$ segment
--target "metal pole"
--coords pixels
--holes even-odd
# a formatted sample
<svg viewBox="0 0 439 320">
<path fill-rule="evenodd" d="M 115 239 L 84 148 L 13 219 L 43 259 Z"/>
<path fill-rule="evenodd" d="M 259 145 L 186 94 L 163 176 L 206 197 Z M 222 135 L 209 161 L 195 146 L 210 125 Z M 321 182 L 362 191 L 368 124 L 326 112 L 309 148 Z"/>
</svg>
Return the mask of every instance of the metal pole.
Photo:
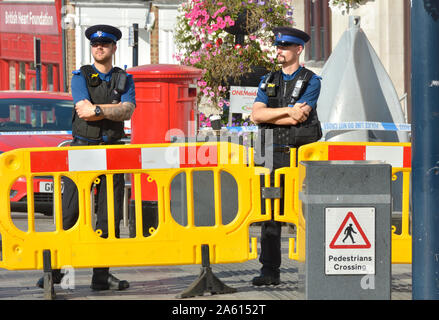
<svg viewBox="0 0 439 320">
<path fill-rule="evenodd" d="M 411 15 L 412 87 L 412 175 L 413 186 L 412 197 L 413 236 L 412 271 L 412 299 L 439 299 L 439 161 L 439 144 L 437 138 L 439 134 L 439 75 L 439 43 L 436 39 L 439 35 L 439 2 L 435 0 L 426 0 L 422 1 L 412 1 Z"/>
<path fill-rule="evenodd" d="M 41 40 L 38 38 L 34 37 L 34 61 L 36 73 L 36 90 L 41 90 Z"/>
<path fill-rule="evenodd" d="M 137 22 L 133 24 L 134 35 L 134 39 L 133 54 L 133 67 L 139 66 L 138 65 L 138 28 L 139 30 Z"/>
</svg>

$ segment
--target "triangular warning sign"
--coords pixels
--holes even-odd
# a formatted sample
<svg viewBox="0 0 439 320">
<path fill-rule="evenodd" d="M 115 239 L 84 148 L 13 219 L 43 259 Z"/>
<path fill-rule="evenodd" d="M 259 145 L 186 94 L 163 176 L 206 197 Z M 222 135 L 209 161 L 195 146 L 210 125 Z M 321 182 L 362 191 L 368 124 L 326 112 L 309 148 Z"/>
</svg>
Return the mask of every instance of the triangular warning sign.
<svg viewBox="0 0 439 320">
<path fill-rule="evenodd" d="M 348 212 L 342 223 L 336 233 L 334 237 L 329 246 L 332 249 L 358 249 L 363 248 L 367 249 L 372 247 L 368 239 L 357 220 L 352 212 Z M 350 227 L 346 227 L 347 223 L 350 218 L 354 223 L 357 231 L 364 241 L 360 243 L 348 243 L 352 238 L 352 234 L 349 240 L 346 244 L 336 244 L 337 240 L 338 240 L 340 235 L 346 235 L 345 240 L 352 232 L 356 233 L 354 229 L 349 230 Z"/>
</svg>

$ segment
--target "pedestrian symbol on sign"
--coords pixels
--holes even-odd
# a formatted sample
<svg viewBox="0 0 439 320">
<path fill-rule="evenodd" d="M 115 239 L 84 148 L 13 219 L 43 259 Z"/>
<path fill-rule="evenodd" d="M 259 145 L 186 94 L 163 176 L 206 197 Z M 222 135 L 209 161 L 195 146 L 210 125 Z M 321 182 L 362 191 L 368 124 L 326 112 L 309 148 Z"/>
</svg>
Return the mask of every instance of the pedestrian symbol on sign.
<svg viewBox="0 0 439 320">
<path fill-rule="evenodd" d="M 371 248 L 371 244 L 363 230 L 357 220 L 354 214 L 350 211 L 346 216 L 338 229 L 329 246 L 332 249 L 358 249 L 362 248 L 366 249 Z M 353 233 L 357 234 L 353 226 L 353 224 L 361 237 L 360 241 L 354 241 Z M 338 239 L 343 236 L 344 234 L 345 236 L 340 244 Z M 350 238 L 351 244 L 345 243 L 347 238 Z"/>
<path fill-rule="evenodd" d="M 354 239 L 352 235 L 352 232 L 356 234 L 357 232 L 356 233 L 352 227 L 352 224 L 348 224 L 350 225 L 344 230 L 344 234 L 346 234 L 346 237 L 342 240 L 343 244 L 347 238 L 350 237 L 353 244 L 354 243 L 355 243 Z"/>
</svg>

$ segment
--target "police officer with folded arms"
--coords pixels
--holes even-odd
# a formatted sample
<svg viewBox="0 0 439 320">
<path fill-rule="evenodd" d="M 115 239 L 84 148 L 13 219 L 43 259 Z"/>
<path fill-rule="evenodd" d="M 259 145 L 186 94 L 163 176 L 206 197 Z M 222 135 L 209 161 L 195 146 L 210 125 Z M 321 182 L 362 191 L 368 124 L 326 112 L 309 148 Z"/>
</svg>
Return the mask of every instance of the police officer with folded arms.
<svg viewBox="0 0 439 320">
<path fill-rule="evenodd" d="M 120 29 L 107 25 L 95 25 L 90 27 L 85 31 L 85 35 L 90 41 L 92 55 L 94 59 L 94 64 L 82 66 L 79 70 L 74 71 L 71 83 L 73 101 L 75 106 L 72 117 L 72 130 L 73 140 L 70 146 L 108 145 L 123 144 L 121 140 L 124 136 L 124 121 L 130 119 L 136 105 L 134 82 L 131 76 L 121 69 L 112 65 L 113 57 L 117 49 L 116 43 L 122 36 Z M 73 181 L 63 176 L 64 189 L 62 199 L 63 229 L 67 230 L 75 225 L 79 214 L 78 191 Z M 108 238 L 108 221 L 107 208 L 106 175 L 101 175 L 96 185 L 97 211 L 96 228 L 102 231 L 101 237 Z M 93 268 L 93 274 L 91 284 L 92 290 L 122 290 L 129 287 L 129 282 L 118 279 L 109 272 L 109 268 Z M 120 231 L 119 227 L 122 218 L 124 187 L 125 183 L 123 174 L 113 174 L 114 196 L 115 234 L 119 238 Z M 53 283 L 61 283 L 63 275 L 59 270 L 52 270 Z M 40 287 L 44 287 L 44 279 L 42 277 L 36 284 Z"/>
<path fill-rule="evenodd" d="M 263 165 L 271 170 L 270 176 L 271 186 L 274 186 L 274 169 L 290 166 L 290 148 L 297 148 L 305 144 L 318 141 L 322 135 L 320 124 L 317 115 L 317 102 L 321 86 L 320 82 L 321 78 L 305 67 L 300 66 L 299 59 L 306 43 L 311 38 L 306 32 L 290 27 L 278 27 L 273 29 L 277 54 L 277 61 L 281 66 L 281 70 L 271 72 L 262 78 L 252 109 L 251 120 L 258 125 L 258 137 L 259 141 L 256 145 L 255 161 L 257 165 Z M 261 252 L 259 261 L 262 265 L 260 275 L 252 279 L 253 285 L 278 285 L 280 281 L 281 249 L 281 223 L 272 220 L 263 222 L 261 230 Z M 262 210 L 265 210 L 264 199 L 262 205 Z M 281 212 L 283 209 L 283 202 L 281 198 Z"/>
</svg>

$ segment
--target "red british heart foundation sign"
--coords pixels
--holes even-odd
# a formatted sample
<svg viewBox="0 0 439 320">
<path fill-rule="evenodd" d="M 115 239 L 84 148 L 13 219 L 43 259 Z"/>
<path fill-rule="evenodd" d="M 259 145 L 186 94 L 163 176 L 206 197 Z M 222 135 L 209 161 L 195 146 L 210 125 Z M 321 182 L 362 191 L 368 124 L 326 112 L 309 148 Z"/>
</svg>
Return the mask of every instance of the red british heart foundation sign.
<svg viewBox="0 0 439 320">
<path fill-rule="evenodd" d="M 38 4 L 0 3 L 0 32 L 21 33 L 57 35 L 59 34 L 56 9 L 55 5 L 43 4 Z"/>
</svg>

